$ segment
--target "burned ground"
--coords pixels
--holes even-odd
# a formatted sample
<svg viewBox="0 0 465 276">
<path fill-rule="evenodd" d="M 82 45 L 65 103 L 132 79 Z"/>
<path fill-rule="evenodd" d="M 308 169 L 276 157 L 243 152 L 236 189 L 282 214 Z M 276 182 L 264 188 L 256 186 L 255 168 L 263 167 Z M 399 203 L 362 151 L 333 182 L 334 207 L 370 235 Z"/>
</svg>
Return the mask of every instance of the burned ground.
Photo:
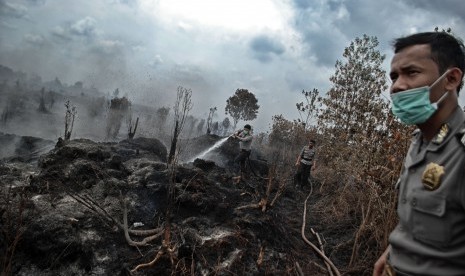
<svg viewBox="0 0 465 276">
<path fill-rule="evenodd" d="M 214 153 L 227 161 L 224 167 L 208 159 L 200 159 L 175 167 L 174 183 L 170 181 L 172 174 L 166 164 L 166 148 L 156 139 L 140 138 L 118 143 L 98 143 L 85 139 L 72 140 L 68 143 L 60 145 L 34 159 L 4 159 L 0 164 L 1 191 L 0 208 L 2 231 L 0 238 L 3 270 L 14 275 L 299 275 L 300 271 L 305 275 L 327 275 L 324 262 L 302 239 L 301 232 L 304 200 L 312 192 L 308 205 L 305 234 L 308 239 L 317 244 L 316 236 L 310 234 L 311 227 L 322 237 L 327 255 L 341 271 L 349 275 L 368 274 L 366 267 L 349 271 L 345 268 L 350 260 L 353 236 L 353 221 L 333 221 L 319 213 L 319 208 L 328 196 L 319 192 L 319 183 L 313 180 L 313 187 L 306 187 L 303 191 L 295 188 L 291 180 L 277 180 L 251 174 L 249 179 L 236 183 L 232 180 L 234 169 L 228 167 L 238 144 L 228 141 Z M 134 270 L 138 265 L 152 261 L 162 247 L 162 241 L 166 235 L 169 182 L 174 184 L 174 199 L 170 215 L 170 254 L 163 254 L 153 266 Z M 205 136 L 191 143 L 213 145 L 220 138 Z M 136 234 L 148 229 L 155 229 L 152 240 L 143 244 L 143 237 Z M 124 236 L 124 215 L 127 211 L 128 238 Z M 199 146 L 191 156 L 199 153 L 203 149 Z M 281 196 L 271 201 L 279 191 Z"/>
</svg>

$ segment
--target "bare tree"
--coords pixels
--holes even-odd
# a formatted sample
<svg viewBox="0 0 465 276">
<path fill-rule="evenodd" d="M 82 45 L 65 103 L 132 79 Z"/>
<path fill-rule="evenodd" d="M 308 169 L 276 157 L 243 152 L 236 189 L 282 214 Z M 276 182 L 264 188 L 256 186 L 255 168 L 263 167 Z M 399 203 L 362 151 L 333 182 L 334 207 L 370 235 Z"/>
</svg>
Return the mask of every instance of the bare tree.
<svg viewBox="0 0 465 276">
<path fill-rule="evenodd" d="M 216 107 L 211 107 L 213 108 L 210 108 L 209 114 L 207 120 L 207 134 L 210 134 L 211 132 L 213 116 L 217 109 Z"/>
<path fill-rule="evenodd" d="M 138 125 L 139 121 L 139 117 L 137 117 L 134 127 L 132 121 L 132 115 L 129 120 L 128 127 L 128 139 L 131 140 L 132 140 L 136 132 Z M 134 128 L 134 129 L 131 128 L 135 127 Z"/>
<path fill-rule="evenodd" d="M 304 126 L 305 129 L 308 129 L 313 122 L 314 124 L 314 119 L 317 118 L 318 114 L 318 109 L 317 105 L 319 101 L 319 96 L 318 98 L 319 93 L 317 89 L 313 89 L 312 91 L 308 91 L 302 90 L 302 94 L 305 98 L 305 103 L 303 102 L 297 103 L 296 106 L 299 113 L 300 119 L 297 121 L 300 123 Z"/>
<path fill-rule="evenodd" d="M 168 164 L 176 163 L 177 159 L 177 155 L 176 154 L 178 138 L 184 126 L 187 117 L 189 112 L 192 108 L 192 100 L 191 102 L 192 91 L 191 89 L 187 89 L 181 86 L 177 87 L 177 98 L 174 107 L 174 123 L 175 123 L 168 160 Z"/>
<path fill-rule="evenodd" d="M 76 107 L 70 105 L 70 101 L 68 99 L 65 104 L 66 109 L 65 118 L 65 126 L 64 139 L 65 141 L 69 141 L 70 140 L 74 124 L 75 117 L 77 113 Z"/>
<path fill-rule="evenodd" d="M 49 113 L 49 112 L 46 107 L 45 104 L 45 88 L 42 88 L 41 90 L 41 94 L 39 104 L 38 111 L 41 113 Z"/>
<path fill-rule="evenodd" d="M 172 211 L 174 207 L 175 197 L 176 169 L 178 158 L 178 153 L 176 155 L 178 138 L 184 126 L 188 113 L 192 107 L 191 96 L 193 91 L 179 86 L 177 90 L 177 98 L 174 107 L 174 127 L 172 141 L 168 160 L 169 182 L 167 197 L 167 206 L 165 218 L 165 226 L 163 230 L 163 239 L 161 248 L 151 263 L 153 263 L 157 261 L 161 255 L 168 254 L 170 255 L 171 260 L 173 260 L 174 247 L 171 243 L 171 221 Z M 137 270 L 138 266 L 133 270 Z"/>
</svg>

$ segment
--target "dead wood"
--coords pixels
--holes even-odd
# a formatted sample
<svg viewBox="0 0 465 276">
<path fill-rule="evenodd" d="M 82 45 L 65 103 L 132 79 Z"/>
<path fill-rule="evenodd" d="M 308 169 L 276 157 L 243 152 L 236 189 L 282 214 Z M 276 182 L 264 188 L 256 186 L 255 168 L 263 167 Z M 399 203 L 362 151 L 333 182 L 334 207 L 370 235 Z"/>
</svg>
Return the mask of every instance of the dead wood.
<svg viewBox="0 0 465 276">
<path fill-rule="evenodd" d="M 324 249 L 320 236 L 317 232 L 315 232 L 313 228 L 310 228 L 313 235 L 317 238 L 321 252 L 325 255 Z M 333 274 L 331 270 L 331 268 L 327 262 L 325 262 L 326 267 L 328 272 L 330 276 L 333 276 Z"/>
<path fill-rule="evenodd" d="M 117 220 L 112 216 L 97 202 L 91 197 L 88 195 L 81 195 L 77 193 L 74 193 L 67 191 L 68 195 L 79 203 L 87 208 L 100 217 L 107 220 L 109 222 L 113 222 L 119 229 L 128 231 L 128 233 L 137 236 L 145 236 L 149 235 L 158 234 L 163 229 L 159 228 L 142 230 L 131 229 L 125 228 L 123 224 Z M 127 211 L 125 215 L 123 211 L 123 215 L 127 217 Z M 122 208 L 125 208 L 124 203 Z"/>
<path fill-rule="evenodd" d="M 261 246 L 260 249 L 259 255 L 257 259 L 257 266 L 260 267 L 262 265 L 264 256 L 264 246 Z"/>
<path fill-rule="evenodd" d="M 250 208 L 253 209 L 259 209 L 261 208 L 263 213 L 266 209 L 266 199 L 262 198 L 259 203 L 254 203 L 237 207 L 236 206 L 235 210 L 241 210 Z"/>
<path fill-rule="evenodd" d="M 301 267 L 300 266 L 298 262 L 295 262 L 296 271 L 299 276 L 304 276 L 304 274 Z"/>
<path fill-rule="evenodd" d="M 159 232 L 154 235 L 144 238 L 142 241 L 138 242 L 132 240 L 129 235 L 127 219 L 127 210 L 126 203 L 124 200 L 123 205 L 123 227 L 126 241 L 127 241 L 129 245 L 134 246 L 146 246 L 151 245 L 148 243 L 160 237 L 163 233 L 162 229 L 159 229 Z"/>
<path fill-rule="evenodd" d="M 312 189 L 306 199 L 304 203 L 303 220 L 301 231 L 301 235 L 304 241 L 314 249 L 314 251 L 320 255 L 323 259 L 331 268 L 336 274 L 338 276 L 340 276 L 340 272 L 338 270 L 329 258 L 311 242 L 307 239 L 305 235 L 306 215 L 306 205 L 308 200 L 312 193 Z"/>
</svg>

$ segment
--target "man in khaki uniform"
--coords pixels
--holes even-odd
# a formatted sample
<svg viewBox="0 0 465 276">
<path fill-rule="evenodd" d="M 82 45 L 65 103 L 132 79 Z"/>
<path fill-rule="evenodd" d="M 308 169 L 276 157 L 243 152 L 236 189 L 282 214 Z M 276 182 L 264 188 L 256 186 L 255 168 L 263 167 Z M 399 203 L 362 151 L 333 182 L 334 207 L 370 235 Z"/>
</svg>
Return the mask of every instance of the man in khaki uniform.
<svg viewBox="0 0 465 276">
<path fill-rule="evenodd" d="M 315 168 L 315 151 L 314 146 L 316 142 L 312 138 L 307 145 L 303 147 L 297 158 L 295 165 L 297 167 L 297 171 L 295 175 L 296 188 L 300 184 L 301 190 L 305 186 L 309 184 L 308 181 L 311 173 Z"/>
<path fill-rule="evenodd" d="M 392 111 L 403 123 L 417 126 L 397 185 L 399 194 L 397 210 L 399 218 L 399 223 L 389 237 L 390 245 L 375 264 L 373 275 L 438 275 L 442 276 L 465 275 L 465 114 L 458 105 L 458 94 L 462 86 L 465 58 L 463 44 L 449 34 L 443 32 L 417 33 L 394 41 L 395 54 L 391 62 L 391 87 Z"/>
</svg>

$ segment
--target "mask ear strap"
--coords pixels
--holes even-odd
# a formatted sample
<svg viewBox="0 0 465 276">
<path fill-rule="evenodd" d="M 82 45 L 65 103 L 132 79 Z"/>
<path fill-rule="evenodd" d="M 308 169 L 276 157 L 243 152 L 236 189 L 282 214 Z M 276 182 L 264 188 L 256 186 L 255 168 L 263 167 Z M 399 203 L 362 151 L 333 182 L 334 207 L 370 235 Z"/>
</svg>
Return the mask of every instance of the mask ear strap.
<svg viewBox="0 0 465 276">
<path fill-rule="evenodd" d="M 433 103 L 432 105 L 437 109 L 439 104 L 445 99 L 449 92 L 450 91 L 446 91 L 437 102 Z"/>
<path fill-rule="evenodd" d="M 436 103 L 439 104 L 445 99 L 449 92 L 450 91 L 446 91 Z"/>
<path fill-rule="evenodd" d="M 447 71 L 443 73 L 434 83 L 429 86 L 432 87 L 434 86 L 444 78 L 451 70 L 452 69 L 447 69 L 449 70 L 445 70 Z"/>
</svg>

